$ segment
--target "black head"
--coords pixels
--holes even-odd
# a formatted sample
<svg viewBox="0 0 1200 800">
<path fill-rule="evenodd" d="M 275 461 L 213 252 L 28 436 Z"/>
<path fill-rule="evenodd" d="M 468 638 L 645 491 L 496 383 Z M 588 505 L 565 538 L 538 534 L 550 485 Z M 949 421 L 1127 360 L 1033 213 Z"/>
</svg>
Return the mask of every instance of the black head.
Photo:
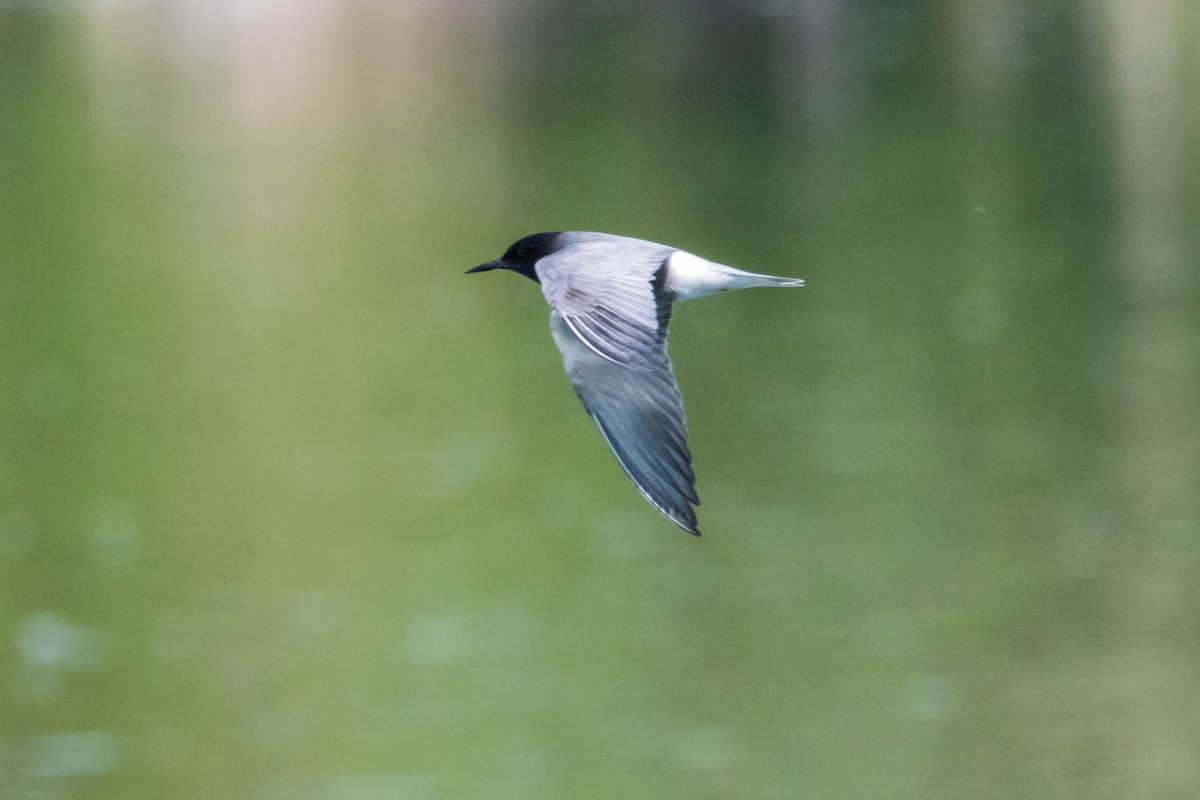
<svg viewBox="0 0 1200 800">
<path fill-rule="evenodd" d="M 534 266 L 540 259 L 560 249 L 559 240 L 562 232 L 545 232 L 527 236 L 512 244 L 500 259 L 482 264 L 467 271 L 468 274 L 496 269 L 507 269 L 522 274 L 538 283 L 538 279 Z"/>
</svg>

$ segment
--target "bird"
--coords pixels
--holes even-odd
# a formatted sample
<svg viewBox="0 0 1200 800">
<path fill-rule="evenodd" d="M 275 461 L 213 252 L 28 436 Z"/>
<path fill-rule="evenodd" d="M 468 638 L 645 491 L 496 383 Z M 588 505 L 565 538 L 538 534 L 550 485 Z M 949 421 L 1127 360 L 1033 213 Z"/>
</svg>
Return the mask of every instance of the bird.
<svg viewBox="0 0 1200 800">
<path fill-rule="evenodd" d="M 554 231 L 527 235 L 510 245 L 501 258 L 472 267 L 466 275 L 500 269 L 513 271 L 537 282 L 550 306 L 550 329 L 575 392 L 619 463 L 645 499 L 664 516 L 691 535 L 701 536 L 694 506 L 699 506 L 682 398 L 667 352 L 667 331 L 674 303 L 732 290 L 755 287 L 803 287 L 803 279 L 750 273 L 702 258 L 684 250 L 631 237 L 596 232 Z"/>
</svg>

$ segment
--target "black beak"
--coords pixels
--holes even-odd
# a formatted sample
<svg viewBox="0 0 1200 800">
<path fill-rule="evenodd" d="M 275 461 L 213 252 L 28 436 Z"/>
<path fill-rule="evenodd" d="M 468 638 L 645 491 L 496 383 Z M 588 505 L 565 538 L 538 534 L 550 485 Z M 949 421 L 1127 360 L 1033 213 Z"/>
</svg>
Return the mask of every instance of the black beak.
<svg viewBox="0 0 1200 800">
<path fill-rule="evenodd" d="M 482 272 L 493 270 L 502 267 L 502 261 L 498 260 L 494 260 L 480 265 L 467 270 L 465 274 L 468 274 Z"/>
</svg>

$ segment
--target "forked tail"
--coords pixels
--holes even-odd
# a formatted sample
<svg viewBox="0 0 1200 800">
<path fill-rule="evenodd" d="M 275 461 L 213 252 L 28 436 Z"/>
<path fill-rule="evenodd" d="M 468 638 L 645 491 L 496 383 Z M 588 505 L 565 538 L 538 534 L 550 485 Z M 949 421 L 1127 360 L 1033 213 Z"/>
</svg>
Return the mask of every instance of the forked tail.
<svg viewBox="0 0 1200 800">
<path fill-rule="evenodd" d="M 757 282 L 750 284 L 752 286 L 800 287 L 805 285 L 805 280 L 798 278 L 760 275 L 755 275 Z"/>
<path fill-rule="evenodd" d="M 804 280 L 799 278 L 771 276 L 746 272 L 726 267 L 730 271 L 726 273 L 729 284 L 727 288 L 734 289 L 761 287 L 798 287 L 806 285 Z"/>
</svg>

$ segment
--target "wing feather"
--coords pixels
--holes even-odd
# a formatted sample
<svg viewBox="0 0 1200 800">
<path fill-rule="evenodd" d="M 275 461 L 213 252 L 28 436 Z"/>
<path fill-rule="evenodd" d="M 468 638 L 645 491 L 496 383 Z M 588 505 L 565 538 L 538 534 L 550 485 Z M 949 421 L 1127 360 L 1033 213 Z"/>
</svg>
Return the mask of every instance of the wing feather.
<svg viewBox="0 0 1200 800">
<path fill-rule="evenodd" d="M 552 334 L 563 356 L 565 369 L 582 404 L 621 465 L 644 497 L 659 511 L 689 533 L 699 536 L 694 506 L 700 502 L 695 490 L 695 476 L 691 464 L 682 399 L 666 351 L 664 335 L 648 348 L 634 351 L 637 360 L 623 362 L 601 351 L 629 359 L 630 351 L 622 349 L 616 338 L 600 336 L 601 330 L 610 335 L 616 328 L 603 329 L 576 319 L 574 323 L 557 309 L 550 314 Z M 594 346 L 579 330 L 598 337 Z"/>
<path fill-rule="evenodd" d="M 673 251 L 668 247 L 613 238 L 605 241 L 591 241 L 564 248 L 540 260 L 535 267 L 546 298 L 575 335 L 592 351 L 610 362 L 639 369 L 654 369 L 656 350 L 665 336 L 670 301 L 660 291 L 666 260 Z"/>
</svg>

